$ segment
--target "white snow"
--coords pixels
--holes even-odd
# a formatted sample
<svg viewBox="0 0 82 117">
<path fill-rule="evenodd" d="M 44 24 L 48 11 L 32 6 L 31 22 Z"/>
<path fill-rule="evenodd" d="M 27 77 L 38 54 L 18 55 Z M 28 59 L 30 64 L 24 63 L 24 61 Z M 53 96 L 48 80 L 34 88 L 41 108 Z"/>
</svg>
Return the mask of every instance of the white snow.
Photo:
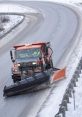
<svg viewBox="0 0 82 117">
<path fill-rule="evenodd" d="M 6 3 L 0 3 L 0 11 L 1 15 L 5 14 L 4 15 L 9 17 L 10 21 L 6 23 L 0 25 L 2 25 L 4 29 L 3 31 L 0 31 L 0 37 L 1 37 L 5 34 L 11 31 L 21 23 L 22 23 L 22 22 L 25 17 L 27 24 L 27 26 L 30 21 L 30 18 L 28 18 L 29 16 L 28 17 L 29 13 L 31 15 L 35 14 L 39 14 L 39 11 L 31 8 L 30 7 L 26 7 L 22 5 L 18 4 Z M 5 43 L 9 42 L 7 41 L 9 40 L 5 41 Z M 3 45 L 4 44 L 1 44 L 1 48 Z M 2 39 L 0 42 L 2 41 L 2 43 L 3 43 Z"/>
<path fill-rule="evenodd" d="M 25 14 L 26 17 L 27 14 L 31 14 L 31 13 L 35 14 L 39 12 L 38 11 L 29 7 L 25 7 L 25 6 L 19 4 L 5 3 L 0 3 L 0 11 L 1 15 L 0 16 L 4 14 L 4 16 L 8 16 L 10 20 L 11 21 L 1 24 L 0 25 L 1 26 L 3 26 L 4 30 L 0 31 L 0 37 L 1 37 L 5 34 L 7 33 L 16 26 L 20 23 L 21 23 L 22 19 L 23 20 Z M 27 17 L 27 22 L 28 24 L 29 20 Z"/>
<path fill-rule="evenodd" d="M 72 104 L 68 104 L 68 111 L 66 113 L 66 117 L 82 117 L 82 88 L 81 90 L 82 84 L 82 71 L 81 74 L 79 78 L 78 77 L 77 87 L 73 88 L 75 89 L 75 110 L 74 107 L 74 101 L 73 96 L 73 94 L 71 99 L 70 97 L 70 103 Z"/>
<path fill-rule="evenodd" d="M 7 22 L 3 22 L 5 23 L 0 22 L 1 24 L 0 25 L 3 25 L 1 26 L 5 29 L 1 31 L 0 32 L 0 37 L 1 37 L 10 31 L 19 24 L 21 23 L 24 17 L 19 15 L 1 15 L 3 16 L 1 17 L 5 16 L 5 18 L 8 17 L 9 19 L 9 21 Z"/>
<path fill-rule="evenodd" d="M 21 13 L 19 14 L 26 13 L 26 14 L 29 13 L 38 13 L 37 10 L 33 9 L 29 7 L 26 7 L 22 5 L 9 3 L 0 3 L 0 13 L 18 13 L 16 14 Z"/>
</svg>

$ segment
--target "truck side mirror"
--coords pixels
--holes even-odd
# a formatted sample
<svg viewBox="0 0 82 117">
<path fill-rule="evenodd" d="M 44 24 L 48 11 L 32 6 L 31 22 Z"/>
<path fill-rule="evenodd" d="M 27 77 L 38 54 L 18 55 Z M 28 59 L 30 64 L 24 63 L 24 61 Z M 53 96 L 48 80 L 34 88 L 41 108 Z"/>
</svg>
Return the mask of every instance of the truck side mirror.
<svg viewBox="0 0 82 117">
<path fill-rule="evenodd" d="M 15 61 L 13 58 L 12 60 L 13 64 Z"/>
<path fill-rule="evenodd" d="M 10 52 L 10 55 L 12 62 L 16 62 L 15 61 L 13 58 L 12 49 Z"/>
<path fill-rule="evenodd" d="M 12 51 L 10 49 L 10 55 L 12 61 L 13 58 Z"/>
</svg>

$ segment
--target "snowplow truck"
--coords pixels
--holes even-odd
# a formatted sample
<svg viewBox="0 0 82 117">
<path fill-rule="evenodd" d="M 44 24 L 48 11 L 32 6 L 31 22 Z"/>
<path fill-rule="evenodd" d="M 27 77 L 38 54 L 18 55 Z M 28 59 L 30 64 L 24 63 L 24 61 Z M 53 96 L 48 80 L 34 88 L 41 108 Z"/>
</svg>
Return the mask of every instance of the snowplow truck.
<svg viewBox="0 0 82 117">
<path fill-rule="evenodd" d="M 48 69 L 53 68 L 52 55 L 53 52 L 51 48 L 50 49 L 50 44 L 49 42 L 47 43 L 36 43 L 30 44 L 20 45 L 14 46 L 13 52 L 11 49 L 10 53 L 11 59 L 13 63 L 12 72 L 12 78 L 14 83 L 28 77 L 33 76 L 33 75 L 38 73 L 41 72 L 42 72 Z"/>
<path fill-rule="evenodd" d="M 53 68 L 52 56 L 53 52 L 50 46 L 50 43 L 48 42 L 42 42 L 40 43 L 34 43 L 30 44 L 18 45 L 14 46 L 12 50 L 10 52 L 11 59 L 13 64 L 11 69 L 12 73 L 12 77 L 14 84 L 13 84 L 9 86 L 5 86 L 4 89 L 4 94 L 2 95 L 6 96 L 10 96 L 19 94 L 25 91 L 32 91 L 30 90 L 35 89 L 39 86 L 43 84 L 48 84 L 54 81 L 55 80 L 62 79 L 60 78 L 65 76 L 65 69 L 59 70 L 61 69 Z"/>
</svg>

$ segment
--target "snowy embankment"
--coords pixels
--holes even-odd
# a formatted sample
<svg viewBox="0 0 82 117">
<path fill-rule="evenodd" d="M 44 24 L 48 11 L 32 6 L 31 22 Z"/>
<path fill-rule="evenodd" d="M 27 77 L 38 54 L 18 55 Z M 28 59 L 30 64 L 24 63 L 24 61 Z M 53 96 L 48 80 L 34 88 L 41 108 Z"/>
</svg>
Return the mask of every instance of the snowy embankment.
<svg viewBox="0 0 82 117">
<path fill-rule="evenodd" d="M 2 39 L 2 37 L 6 35 L 8 33 L 13 29 L 19 25 L 21 22 L 22 24 L 22 22 L 24 18 L 24 16 L 16 15 L 2 15 L 1 13 L 0 18 L 0 39 Z"/>
<path fill-rule="evenodd" d="M 78 82 L 76 83 L 76 87 L 74 89 L 75 90 L 75 97 L 73 98 L 73 94 L 72 94 L 72 98 L 70 98 L 70 100 L 69 99 L 70 103 L 68 104 L 68 111 L 66 111 L 66 117 L 82 117 L 82 88 L 81 88 L 82 87 L 82 71 L 80 77 L 78 78 Z M 74 105 L 74 98 L 75 98 L 75 105 Z M 75 107 L 74 107 L 75 106 Z"/>
<path fill-rule="evenodd" d="M 81 64 L 82 60 L 82 38 L 81 38 L 79 43 L 77 47 L 74 51 L 72 56 L 71 57 L 70 61 L 68 65 L 68 72 L 67 77 L 68 75 L 67 79 L 68 77 L 67 82 L 68 82 L 70 83 L 68 84 L 68 86 L 66 82 L 67 88 L 66 87 L 65 91 L 62 102 L 61 101 L 60 107 L 58 113 L 59 113 L 58 115 L 61 115 L 59 114 L 61 113 L 61 114 L 64 113 L 63 111 L 61 112 L 60 111 L 62 106 L 63 108 L 64 106 L 64 109 L 65 113 L 65 117 L 81 117 L 82 113 L 81 110 L 78 109 L 79 108 L 81 109 L 82 107 L 80 104 L 82 101 L 80 103 L 78 99 L 82 100 L 81 99 L 81 95 L 79 98 L 79 93 L 80 91 L 82 96 L 81 84 L 82 82 L 81 75 L 82 77 L 82 73 L 78 79 L 78 77 L 80 73 L 81 68 L 82 64 L 81 66 L 82 62 Z M 74 96 L 74 91 L 73 93 L 74 89 L 76 93 L 75 95 L 76 99 L 75 100 L 73 96 Z M 76 87 L 76 81 L 78 81 L 79 79 L 79 82 L 77 82 L 77 86 L 78 86 L 80 87 Z M 74 101 L 76 100 L 76 104 L 73 103 L 75 103 Z M 74 111 L 74 109 L 75 107 L 76 108 L 75 110 L 77 111 Z M 70 77 L 71 78 L 70 82 L 69 81 Z M 65 96 L 67 96 L 67 100 L 66 98 Z M 62 105 L 66 104 L 65 106 Z M 72 97 L 70 96 L 71 94 L 72 96 Z M 66 108 L 68 109 L 66 110 L 65 110 Z M 73 114 L 72 112 L 73 110 Z M 67 104 L 67 107 L 66 106 Z"/>
<path fill-rule="evenodd" d="M 77 82 L 78 81 L 76 84 L 76 85 L 75 89 L 74 87 L 75 93 L 73 98 L 73 94 L 72 93 L 72 98 L 70 98 L 70 104 L 68 104 L 68 111 L 66 113 L 66 117 L 82 117 L 82 87 L 81 89 L 82 85 L 82 67 L 81 68 L 81 72 L 80 76 L 76 77 L 78 78 Z M 80 51 L 78 48 L 78 53 L 79 53 L 81 57 L 82 55 L 82 39 L 81 37 L 81 41 L 79 46 L 80 46 L 79 49 L 80 47 Z M 82 5 L 81 4 L 77 4 L 79 8 L 80 6 L 81 10 L 82 12 Z M 82 58 L 81 59 L 80 66 L 82 66 Z M 77 56 L 77 55 L 76 54 L 76 56 Z M 78 56 L 79 56 L 79 55 L 78 54 Z M 78 60 L 78 57 L 77 58 Z"/>
<path fill-rule="evenodd" d="M 28 26 L 28 30 L 30 30 L 37 22 L 41 17 L 41 13 L 38 11 L 29 7 L 26 7 L 22 5 L 9 3 L 8 4 L 6 3 L 1 3 L 0 6 L 0 14 L 6 16 L 4 17 L 10 18 L 6 21 L 8 22 L 2 23 L 1 22 L 1 26 L 0 37 L 3 39 L 0 39 L 0 48 L 1 48 L 5 45 L 12 40 L 13 40 L 13 38 L 21 32 Z M 7 36 L 4 35 L 7 34 Z"/>
</svg>

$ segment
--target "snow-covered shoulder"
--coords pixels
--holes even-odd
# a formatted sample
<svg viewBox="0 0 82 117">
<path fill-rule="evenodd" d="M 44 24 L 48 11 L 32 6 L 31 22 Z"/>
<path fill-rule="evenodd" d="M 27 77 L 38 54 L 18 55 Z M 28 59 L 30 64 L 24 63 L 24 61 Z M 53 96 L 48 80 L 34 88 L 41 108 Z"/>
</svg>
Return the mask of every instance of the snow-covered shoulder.
<svg viewBox="0 0 82 117">
<path fill-rule="evenodd" d="M 13 29 L 19 25 L 21 22 L 22 24 L 22 22 L 24 18 L 24 16 L 16 15 L 0 15 L 0 39 L 2 39 L 2 37 L 6 35 L 8 33 Z"/>
<path fill-rule="evenodd" d="M 30 14 L 31 16 L 41 13 L 39 11 L 32 8 L 28 7 L 18 4 L 14 3 L 16 4 L 8 3 L 1 3 L 0 6 L 0 42 L 2 38 L 3 37 L 7 34 L 12 31 L 12 29 L 16 28 L 16 27 L 24 21 L 25 18 L 28 25 L 29 21 L 28 15 Z"/>
<path fill-rule="evenodd" d="M 38 11 L 32 8 L 23 6 L 23 5 L 18 4 L 4 3 L 0 3 L 0 13 L 18 13 L 16 14 L 21 13 L 22 14 L 23 13 L 27 13 L 25 14 L 30 13 L 38 13 Z"/>
</svg>

